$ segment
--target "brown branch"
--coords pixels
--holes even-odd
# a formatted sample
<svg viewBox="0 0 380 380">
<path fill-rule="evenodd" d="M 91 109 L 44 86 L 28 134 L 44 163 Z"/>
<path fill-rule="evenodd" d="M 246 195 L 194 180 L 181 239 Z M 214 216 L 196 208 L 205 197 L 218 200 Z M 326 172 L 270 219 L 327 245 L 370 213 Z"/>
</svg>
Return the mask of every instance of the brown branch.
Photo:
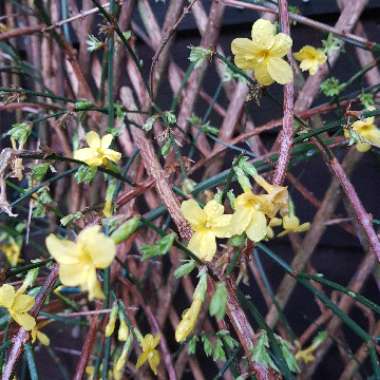
<svg viewBox="0 0 380 380">
<path fill-rule="evenodd" d="M 280 140 L 280 148 L 279 157 L 273 179 L 273 183 L 277 185 L 282 184 L 285 178 L 288 163 L 290 159 L 291 149 L 293 138 L 293 130 L 294 86 L 293 82 L 284 85 L 283 117 L 283 125 Z M 282 32 L 290 36 L 290 31 L 288 9 L 288 5 L 287 0 L 279 0 L 280 23 Z M 289 61 L 291 58 L 291 52 L 288 55 Z"/>
</svg>

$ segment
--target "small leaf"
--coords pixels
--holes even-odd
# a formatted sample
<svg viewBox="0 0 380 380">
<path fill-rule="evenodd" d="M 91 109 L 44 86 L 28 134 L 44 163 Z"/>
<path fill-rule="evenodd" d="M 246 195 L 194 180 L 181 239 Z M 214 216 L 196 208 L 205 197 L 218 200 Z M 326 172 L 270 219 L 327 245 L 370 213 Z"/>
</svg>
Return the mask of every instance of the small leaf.
<svg viewBox="0 0 380 380">
<path fill-rule="evenodd" d="M 197 341 L 200 339 L 195 335 L 189 339 L 188 344 L 188 352 L 191 356 L 192 355 L 196 353 L 196 347 Z"/>
<path fill-rule="evenodd" d="M 212 56 L 212 51 L 211 49 L 207 49 L 199 46 L 199 47 L 190 46 L 191 52 L 190 50 L 189 61 L 193 63 L 194 63 L 194 68 L 198 68 L 206 59 Z"/>
<path fill-rule="evenodd" d="M 255 346 L 251 349 L 252 355 L 252 361 L 253 361 L 262 365 L 267 368 L 270 367 L 276 370 L 277 371 L 279 371 L 277 367 L 272 360 L 268 352 L 269 346 L 268 339 L 266 331 L 263 330 L 260 335 Z"/>
<path fill-rule="evenodd" d="M 196 262 L 192 259 L 188 261 L 187 261 L 176 269 L 174 273 L 175 278 L 178 279 L 184 276 L 189 274 L 194 270 L 196 266 Z"/>
<path fill-rule="evenodd" d="M 72 213 L 65 216 L 60 219 L 60 222 L 62 226 L 66 226 L 71 223 L 80 219 L 83 215 L 82 213 L 78 211 L 79 212 Z"/>
<path fill-rule="evenodd" d="M 213 348 L 211 342 L 207 336 L 203 334 L 202 333 L 201 339 L 203 344 L 203 348 L 205 353 L 207 357 L 209 357 L 211 356 L 213 352 Z"/>
<path fill-rule="evenodd" d="M 217 338 L 216 343 L 214 348 L 213 357 L 214 361 L 220 360 L 221 361 L 226 361 L 226 357 L 225 352 L 223 348 L 223 344 L 222 340 L 218 339 Z"/>
<path fill-rule="evenodd" d="M 215 316 L 217 320 L 221 320 L 224 318 L 226 310 L 227 296 L 227 290 L 225 285 L 223 282 L 219 282 L 216 287 L 216 289 L 211 300 L 209 308 L 209 312 L 211 316 Z"/>
<path fill-rule="evenodd" d="M 81 165 L 78 170 L 75 174 L 74 176 L 78 184 L 83 183 L 87 184 L 91 183 L 95 176 L 97 172 L 97 168 L 84 165 Z"/>
<path fill-rule="evenodd" d="M 150 116 L 145 122 L 142 128 L 143 130 L 147 132 L 151 130 L 152 129 L 154 124 L 158 117 L 158 115 L 152 115 L 154 116 Z"/>
<path fill-rule="evenodd" d="M 25 144 L 30 135 L 32 130 L 30 125 L 27 123 L 23 122 L 21 123 L 17 123 L 13 124 L 11 129 L 6 133 L 21 146 Z"/>
<path fill-rule="evenodd" d="M 143 255 L 142 260 L 145 260 L 153 257 L 165 255 L 171 248 L 173 244 L 176 237 L 176 233 L 172 233 L 165 236 L 157 242 L 155 244 L 149 245 L 145 245 L 141 246 L 140 250 L 142 251 Z"/>
<path fill-rule="evenodd" d="M 43 163 L 38 165 L 37 165 L 32 168 L 32 172 L 31 175 L 33 180 L 38 182 L 42 181 L 48 170 L 50 165 L 47 163 Z"/>
</svg>

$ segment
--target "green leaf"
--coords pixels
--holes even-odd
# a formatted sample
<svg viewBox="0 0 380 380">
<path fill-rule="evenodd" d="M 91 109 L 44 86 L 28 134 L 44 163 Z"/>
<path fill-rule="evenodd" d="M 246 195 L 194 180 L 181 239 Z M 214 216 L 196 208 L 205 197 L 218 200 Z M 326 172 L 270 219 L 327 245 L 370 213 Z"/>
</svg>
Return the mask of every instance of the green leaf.
<svg viewBox="0 0 380 380">
<path fill-rule="evenodd" d="M 190 50 L 189 61 L 194 64 L 194 68 L 198 68 L 206 59 L 211 57 L 212 55 L 212 51 L 211 49 L 207 49 L 199 46 L 199 47 L 190 46 L 191 52 Z"/>
<path fill-rule="evenodd" d="M 140 250 L 142 251 L 143 255 L 142 260 L 145 260 L 153 257 L 165 255 L 171 248 L 173 244 L 176 237 L 176 233 L 172 233 L 165 236 L 157 242 L 151 245 L 145 245 L 141 246 Z"/>
<path fill-rule="evenodd" d="M 81 165 L 78 169 L 74 176 L 78 184 L 83 183 L 87 184 L 91 183 L 95 176 L 97 172 L 97 168 L 84 165 Z"/>
<path fill-rule="evenodd" d="M 202 334 L 201 339 L 203 344 L 203 348 L 205 353 L 207 357 L 209 357 L 211 356 L 213 352 L 213 348 L 211 342 L 208 337 L 204 334 Z"/>
<path fill-rule="evenodd" d="M 21 123 L 17 123 L 13 124 L 11 129 L 6 133 L 21 146 L 25 144 L 30 135 L 32 130 L 30 125 L 27 123 L 23 122 Z"/>
<path fill-rule="evenodd" d="M 217 320 L 223 320 L 226 312 L 227 296 L 227 290 L 225 285 L 223 282 L 219 282 L 216 287 L 216 289 L 211 300 L 209 308 L 209 312 L 211 316 L 215 316 Z"/>
<path fill-rule="evenodd" d="M 228 348 L 232 350 L 238 347 L 239 345 L 239 344 L 235 339 L 231 337 L 230 332 L 227 330 L 221 330 L 216 333 L 217 336 L 222 338 L 224 342 L 224 343 Z"/>
<path fill-rule="evenodd" d="M 71 223 L 80 219 L 83 215 L 79 210 L 78 212 L 72 213 L 65 216 L 60 219 L 60 222 L 62 226 L 66 226 Z"/>
<path fill-rule="evenodd" d="M 215 345 L 213 353 L 213 357 L 214 361 L 220 360 L 221 361 L 226 361 L 226 356 L 225 352 L 223 348 L 223 342 L 221 339 L 217 339 Z"/>
<path fill-rule="evenodd" d="M 256 362 L 262 365 L 267 368 L 270 367 L 276 370 L 277 371 L 279 371 L 277 367 L 272 360 L 268 352 L 269 346 L 268 339 L 266 331 L 262 330 L 260 336 L 257 341 L 256 345 L 252 348 L 251 353 L 252 351 L 252 361 Z"/>
<path fill-rule="evenodd" d="M 165 111 L 163 114 L 163 118 L 166 123 L 171 125 L 176 123 L 176 117 L 174 113 L 170 111 Z"/>
<path fill-rule="evenodd" d="M 189 274 L 194 270 L 196 266 L 196 262 L 192 259 L 188 261 L 187 261 L 176 269 L 174 273 L 175 278 L 178 279 L 184 276 Z"/>
<path fill-rule="evenodd" d="M 38 165 L 37 165 L 32 168 L 32 172 L 31 175 L 33 180 L 38 182 L 42 181 L 48 170 L 50 165 L 47 163 L 43 163 Z"/>
<path fill-rule="evenodd" d="M 166 140 L 164 144 L 162 146 L 160 150 L 161 155 L 165 157 L 170 151 L 171 148 L 173 143 L 173 139 L 170 135 Z"/>
<path fill-rule="evenodd" d="M 145 122 L 142 128 L 143 130 L 147 132 L 151 130 L 158 117 L 158 115 L 152 115 L 154 116 L 150 116 Z"/>
<path fill-rule="evenodd" d="M 340 83 L 338 79 L 334 77 L 331 77 L 322 82 L 320 87 L 322 92 L 325 96 L 332 97 L 339 95 L 342 90 L 344 86 L 344 85 Z"/>
<path fill-rule="evenodd" d="M 195 335 L 191 337 L 188 342 L 188 352 L 191 356 L 192 355 L 196 353 L 196 345 L 198 340 L 199 340 L 198 336 Z"/>
<path fill-rule="evenodd" d="M 276 336 L 280 344 L 281 349 L 283 356 L 290 371 L 295 373 L 299 373 L 300 369 L 296 358 L 292 351 L 290 343 L 278 336 Z"/>
</svg>

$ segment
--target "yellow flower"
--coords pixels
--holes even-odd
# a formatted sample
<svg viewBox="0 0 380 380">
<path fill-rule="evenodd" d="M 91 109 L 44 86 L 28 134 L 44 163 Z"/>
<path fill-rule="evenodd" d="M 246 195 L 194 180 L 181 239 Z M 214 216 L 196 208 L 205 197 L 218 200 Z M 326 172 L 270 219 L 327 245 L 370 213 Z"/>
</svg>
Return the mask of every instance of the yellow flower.
<svg viewBox="0 0 380 380">
<path fill-rule="evenodd" d="M 9 243 L 4 243 L 0 245 L 0 251 L 2 251 L 6 257 L 8 261 L 11 266 L 16 266 L 19 261 L 20 256 L 21 252 L 21 246 L 17 244 L 15 240 L 12 237 Z"/>
<path fill-rule="evenodd" d="M 31 331 L 31 338 L 32 343 L 35 343 L 37 339 L 42 345 L 48 346 L 50 344 L 50 340 L 48 336 L 39 330 L 42 328 L 47 325 L 51 321 L 44 321 L 46 322 L 39 323 L 35 325 Z"/>
<path fill-rule="evenodd" d="M 28 295 L 24 294 L 25 289 L 20 289 L 17 291 L 15 291 L 14 287 L 8 284 L 5 284 L 0 287 L 0 307 L 6 308 L 12 318 L 21 326 L 28 331 L 32 330 L 36 323 L 35 320 L 28 312 L 34 305 L 34 298 Z"/>
<path fill-rule="evenodd" d="M 267 203 L 262 207 L 266 207 L 263 210 L 267 215 L 270 219 L 274 218 L 278 211 L 283 214 L 287 212 L 288 208 L 288 204 L 289 198 L 287 187 L 277 185 L 273 185 L 267 182 L 263 177 L 259 175 L 255 175 L 254 178 L 255 182 L 264 189 L 268 193 L 261 196 Z"/>
<path fill-rule="evenodd" d="M 264 19 L 259 19 L 253 24 L 251 34 L 252 39 L 244 38 L 237 38 L 232 41 L 231 48 L 232 52 L 235 56 L 234 61 L 236 66 L 244 70 L 253 70 L 258 83 L 264 86 L 268 86 L 274 82 L 285 84 L 293 81 L 293 73 L 289 64 L 282 58 L 290 51 L 292 44 L 292 39 L 288 35 L 281 33 L 276 34 L 275 25 L 269 21 Z"/>
<path fill-rule="evenodd" d="M 141 340 L 140 344 L 142 348 L 142 352 L 139 356 L 136 365 L 137 369 L 141 367 L 147 360 L 150 367 L 155 375 L 157 375 L 157 368 L 160 362 L 160 354 L 156 348 L 160 341 L 160 335 L 153 336 L 152 334 L 148 334 Z"/>
<path fill-rule="evenodd" d="M 359 120 L 355 122 L 351 125 L 351 129 L 357 137 L 356 139 L 357 141 L 356 147 L 359 152 L 365 152 L 369 150 L 373 144 L 373 146 L 380 147 L 380 130 L 376 127 L 375 122 L 375 117 L 370 117 L 363 120 Z M 355 137 L 350 134 L 350 131 L 345 130 L 345 138 Z"/>
<path fill-rule="evenodd" d="M 310 227 L 310 223 L 309 222 L 301 224 L 299 218 L 294 215 L 288 215 L 283 217 L 283 225 L 284 231 L 282 232 L 278 235 L 279 237 L 287 235 L 289 233 L 294 233 L 303 232 L 307 231 Z"/>
<path fill-rule="evenodd" d="M 85 162 L 87 165 L 96 167 L 99 166 L 106 165 L 108 161 L 118 162 L 121 157 L 121 153 L 108 148 L 111 144 L 113 137 L 110 133 L 101 138 L 95 131 L 91 131 L 86 134 L 86 141 L 89 147 L 80 149 L 74 152 L 74 159 Z"/>
<path fill-rule="evenodd" d="M 194 298 L 194 299 L 191 305 L 188 309 L 184 311 L 180 322 L 177 326 L 175 332 L 175 338 L 178 343 L 182 342 L 186 340 L 186 339 L 193 330 L 197 322 L 202 305 L 203 301 L 199 298 Z"/>
<path fill-rule="evenodd" d="M 53 257 L 59 264 L 59 278 L 63 285 L 68 286 L 78 286 L 84 291 L 88 291 L 90 300 L 95 298 L 104 299 L 104 295 L 102 291 L 96 275 L 96 269 L 104 269 L 109 267 L 115 256 L 116 252 L 116 246 L 112 239 L 103 234 L 100 230 L 100 226 L 94 226 L 87 227 L 79 233 L 76 242 L 57 238 L 54 234 L 50 234 L 46 240 L 46 245 L 48 250 Z"/>
<path fill-rule="evenodd" d="M 232 233 L 230 223 L 231 219 L 231 215 L 224 215 L 224 206 L 223 206 L 214 200 L 209 201 L 203 209 L 198 204 L 195 200 L 187 200 L 182 203 L 181 210 L 184 216 L 190 224 L 194 233 L 188 244 L 188 248 L 200 259 L 206 261 L 211 261 L 216 252 L 216 238 L 232 237 Z"/>
<path fill-rule="evenodd" d="M 322 50 L 314 48 L 313 46 L 307 45 L 303 47 L 298 52 L 294 54 L 295 59 L 301 62 L 300 67 L 303 72 L 308 70 L 310 75 L 315 75 L 318 70 L 319 66 L 325 63 L 327 59 L 326 54 Z"/>
<path fill-rule="evenodd" d="M 249 239 L 255 242 L 258 242 L 264 239 L 267 233 L 267 222 L 265 214 L 262 210 L 263 200 L 261 196 L 257 195 L 250 191 L 247 191 L 237 197 L 235 201 L 235 211 L 232 217 L 231 224 L 235 234 L 239 235 L 245 231 Z"/>
</svg>

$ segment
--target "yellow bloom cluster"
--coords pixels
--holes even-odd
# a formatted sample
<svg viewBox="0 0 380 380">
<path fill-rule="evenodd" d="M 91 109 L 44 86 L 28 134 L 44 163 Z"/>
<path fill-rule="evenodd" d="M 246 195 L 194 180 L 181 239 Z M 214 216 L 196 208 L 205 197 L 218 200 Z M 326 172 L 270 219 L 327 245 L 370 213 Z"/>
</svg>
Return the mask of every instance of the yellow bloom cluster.
<svg viewBox="0 0 380 380">
<path fill-rule="evenodd" d="M 96 269 L 104 269 L 109 267 L 115 256 L 116 252 L 116 246 L 113 240 L 102 233 L 99 226 L 94 225 L 87 227 L 79 233 L 77 240 L 75 242 L 59 238 L 53 234 L 49 235 L 46 240 L 46 245 L 49 252 L 59 264 L 59 278 L 63 285 L 68 286 L 78 286 L 84 291 L 88 291 L 90 300 L 95 298 L 100 299 L 104 299 L 104 295 L 97 279 Z"/>
<path fill-rule="evenodd" d="M 155 375 L 157 375 L 157 368 L 160 362 L 160 353 L 156 348 L 160 341 L 160 336 L 158 335 L 153 336 L 152 334 L 148 334 L 141 340 L 140 344 L 143 352 L 139 356 L 136 365 L 136 369 L 139 369 L 147 360 L 150 367 Z"/>
<path fill-rule="evenodd" d="M 91 131 L 86 134 L 86 141 L 89 147 L 80 149 L 74 152 L 74 159 L 85 162 L 87 165 L 95 167 L 106 165 L 108 161 L 117 162 L 121 159 L 121 153 L 108 148 L 112 144 L 113 137 L 111 134 L 107 134 L 101 138 L 100 138 L 99 134 L 94 131 Z"/>
<path fill-rule="evenodd" d="M 237 38 L 232 41 L 231 48 L 234 58 L 235 65 L 241 69 L 246 70 L 253 70 L 256 79 L 260 85 L 265 86 L 271 85 L 274 81 L 280 84 L 290 83 L 293 79 L 293 73 L 291 67 L 283 58 L 290 50 L 292 46 L 292 39 L 287 35 L 283 33 L 276 34 L 276 26 L 268 20 L 260 19 L 253 24 L 251 34 L 251 39 L 245 38 Z"/>
<path fill-rule="evenodd" d="M 289 209 L 290 202 L 287 187 L 269 184 L 262 176 L 256 174 L 252 176 L 258 185 L 265 190 L 265 194 L 255 194 L 247 184 L 243 186 L 244 192 L 235 199 L 234 206 L 234 213 L 230 215 L 224 214 L 224 207 L 215 200 L 209 201 L 203 209 L 193 200 L 187 200 L 182 203 L 181 210 L 193 229 L 193 235 L 187 247 L 202 261 L 211 261 L 216 253 L 216 238 L 225 238 L 246 233 L 247 237 L 254 242 L 259 242 L 265 239 L 270 239 L 274 237 L 273 227 L 282 226 L 284 230 L 277 236 L 283 236 L 287 234 L 307 231 L 311 227 L 309 223 L 300 224 L 299 220 L 294 214 L 293 207 Z M 199 305 L 192 305 L 188 316 L 196 314 Z M 279 213 L 281 218 L 277 217 Z"/>
<path fill-rule="evenodd" d="M 319 66 L 325 63 L 327 59 L 326 55 L 321 49 L 317 49 L 309 45 L 307 45 L 302 48 L 298 52 L 294 54 L 295 59 L 301 62 L 300 67 L 302 71 L 309 71 L 309 75 L 314 75 L 317 73 Z"/>
<path fill-rule="evenodd" d="M 17 243 L 15 239 L 11 237 L 9 237 L 8 242 L 1 243 L 0 246 L 0 250 L 6 257 L 8 261 L 11 266 L 15 266 L 19 263 L 20 259 L 21 249 L 21 245 Z"/>
<path fill-rule="evenodd" d="M 16 291 L 14 287 L 8 284 L 5 284 L 0 287 L 0 307 L 6 308 L 11 317 L 21 326 L 26 330 L 29 331 L 35 327 L 36 323 L 35 319 L 28 313 L 34 305 L 34 298 L 30 296 L 25 294 L 25 289 L 26 288 L 22 287 Z"/>
<path fill-rule="evenodd" d="M 371 149 L 371 146 L 375 146 L 380 147 L 380 131 L 377 127 L 375 123 L 375 117 L 369 117 L 362 120 L 358 120 L 353 123 L 350 128 L 345 130 L 345 137 L 356 143 L 356 149 L 360 152 L 366 152 Z M 370 106 L 368 109 L 370 111 L 374 109 Z"/>
</svg>

